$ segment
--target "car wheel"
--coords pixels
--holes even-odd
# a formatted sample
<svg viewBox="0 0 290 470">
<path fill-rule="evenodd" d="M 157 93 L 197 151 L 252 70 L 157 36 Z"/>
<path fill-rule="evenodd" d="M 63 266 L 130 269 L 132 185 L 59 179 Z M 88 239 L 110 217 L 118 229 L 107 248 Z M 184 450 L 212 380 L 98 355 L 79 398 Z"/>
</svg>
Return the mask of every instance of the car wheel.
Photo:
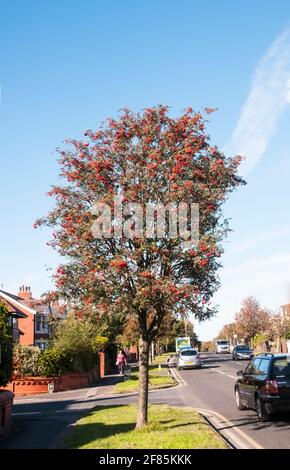
<svg viewBox="0 0 290 470">
<path fill-rule="evenodd" d="M 258 417 L 259 421 L 264 422 L 266 422 L 270 420 L 270 413 L 266 410 L 265 406 L 258 396 L 257 398 L 256 401 L 256 410 Z"/>
<path fill-rule="evenodd" d="M 241 400 L 240 393 L 238 388 L 237 387 L 235 391 L 236 405 L 239 410 L 245 410 L 246 408 L 245 404 L 244 406 Z"/>
<path fill-rule="evenodd" d="M 235 360 L 235 356 L 233 354 L 232 359 L 234 362 Z"/>
</svg>

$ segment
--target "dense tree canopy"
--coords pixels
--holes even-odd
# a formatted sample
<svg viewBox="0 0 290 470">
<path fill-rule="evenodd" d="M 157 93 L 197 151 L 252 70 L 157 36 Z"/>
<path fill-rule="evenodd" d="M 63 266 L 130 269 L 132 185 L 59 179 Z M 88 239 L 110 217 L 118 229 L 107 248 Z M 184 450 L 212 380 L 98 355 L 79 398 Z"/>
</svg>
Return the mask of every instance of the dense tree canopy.
<svg viewBox="0 0 290 470">
<path fill-rule="evenodd" d="M 270 312 L 266 309 L 262 308 L 257 300 L 253 297 L 249 297 L 244 300 L 241 308 L 239 312 L 237 313 L 235 318 L 237 326 L 237 331 L 241 337 L 247 340 L 251 340 L 258 334 L 263 332 L 268 331 L 271 325 L 271 316 Z"/>
<path fill-rule="evenodd" d="M 232 342 L 233 342 L 235 335 L 237 335 L 238 329 L 237 323 L 233 322 L 223 326 L 218 335 L 218 338 L 222 339 L 224 338 Z"/>
<path fill-rule="evenodd" d="M 97 319 L 123 315 L 124 321 L 132 318 L 137 322 L 140 341 L 141 401 L 144 406 L 148 383 L 148 350 L 150 342 L 157 334 L 167 314 L 178 315 L 180 311 L 189 312 L 199 321 L 215 315 L 215 309 L 209 302 L 219 285 L 217 276 L 222 250 L 221 242 L 227 230 L 227 223 L 223 216 L 222 207 L 229 194 L 243 182 L 237 173 L 241 157 L 229 158 L 212 145 L 205 131 L 205 117 L 189 108 L 179 118 L 172 118 L 167 107 L 160 106 L 144 110 L 140 115 L 125 109 L 118 119 L 110 119 L 97 131 L 87 130 L 85 140 L 69 140 L 67 149 L 60 151 L 61 174 L 67 184 L 53 187 L 49 194 L 55 198 L 55 208 L 43 219 L 37 222 L 54 228 L 53 239 L 50 243 L 66 259 L 56 272 L 56 285 L 61 296 L 67 298 L 78 308 L 89 311 Z M 178 232 L 175 237 L 137 236 L 136 228 L 126 207 L 127 202 L 137 203 L 146 212 L 146 203 L 171 204 L 199 204 L 199 240 L 187 249 L 182 238 Z M 92 234 L 92 228 L 100 216 L 93 207 L 96 201 L 109 206 L 113 213 L 115 195 L 122 197 L 121 206 L 127 231 L 131 231 L 132 237 L 124 236 L 124 228 L 106 238 L 95 238 Z M 142 425 L 147 419 L 143 411 L 138 420 L 138 425 Z"/>
</svg>

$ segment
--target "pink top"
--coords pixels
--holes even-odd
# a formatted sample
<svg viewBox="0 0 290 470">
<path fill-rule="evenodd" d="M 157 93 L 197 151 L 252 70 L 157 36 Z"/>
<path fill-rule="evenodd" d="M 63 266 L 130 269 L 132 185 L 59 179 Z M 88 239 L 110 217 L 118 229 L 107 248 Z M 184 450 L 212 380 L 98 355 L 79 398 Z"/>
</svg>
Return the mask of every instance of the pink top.
<svg viewBox="0 0 290 470">
<path fill-rule="evenodd" d="M 120 363 L 124 363 L 126 362 L 126 358 L 124 354 L 123 353 L 119 353 L 117 357 L 117 362 Z"/>
</svg>

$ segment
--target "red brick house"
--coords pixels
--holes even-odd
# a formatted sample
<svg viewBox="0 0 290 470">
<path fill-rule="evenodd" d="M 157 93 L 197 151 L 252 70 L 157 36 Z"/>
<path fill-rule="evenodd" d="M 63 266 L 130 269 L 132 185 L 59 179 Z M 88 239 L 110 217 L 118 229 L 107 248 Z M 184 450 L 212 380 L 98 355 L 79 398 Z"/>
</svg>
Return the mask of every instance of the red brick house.
<svg viewBox="0 0 290 470">
<path fill-rule="evenodd" d="M 12 334 L 14 343 L 29 344 L 33 344 L 33 328 L 34 318 L 37 312 L 23 304 L 22 299 L 19 297 L 4 291 L 0 289 L 0 301 L 7 307 L 8 311 L 8 319 Z"/>
<path fill-rule="evenodd" d="M 26 345 L 32 345 L 37 346 L 41 349 L 46 349 L 51 332 L 48 322 L 49 315 L 53 316 L 56 320 L 65 319 L 67 311 L 65 306 L 61 305 L 57 302 L 47 302 L 45 298 L 37 299 L 33 299 L 30 287 L 22 286 L 19 290 L 18 296 L 0 290 L 0 300 L 4 302 L 8 308 L 9 312 L 10 322 L 13 332 L 14 342 Z"/>
</svg>

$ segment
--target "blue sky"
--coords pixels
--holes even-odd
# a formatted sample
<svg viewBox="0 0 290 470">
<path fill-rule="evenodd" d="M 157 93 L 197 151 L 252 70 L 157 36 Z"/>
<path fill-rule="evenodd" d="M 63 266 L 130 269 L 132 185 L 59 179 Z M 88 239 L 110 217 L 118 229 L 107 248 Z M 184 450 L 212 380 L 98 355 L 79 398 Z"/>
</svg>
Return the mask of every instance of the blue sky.
<svg viewBox="0 0 290 470">
<path fill-rule="evenodd" d="M 231 321 L 243 298 L 249 295 L 257 296 L 261 303 L 275 309 L 290 300 L 290 258 L 289 235 L 290 166 L 289 162 L 290 86 L 290 4 L 287 0 L 268 1 L 262 0 L 219 0 L 146 1 L 48 0 L 42 2 L 14 0 L 1 2 L 0 19 L 1 58 L 0 63 L 1 102 L 0 106 L 1 214 L 0 249 L 0 282 L 6 290 L 16 293 L 20 284 L 31 285 L 34 296 L 39 295 L 50 287 L 48 266 L 56 266 L 57 256 L 45 245 L 50 235 L 45 231 L 33 230 L 32 225 L 36 218 L 45 214 L 52 202 L 44 195 L 58 178 L 55 149 L 68 137 L 79 138 L 86 128 L 96 128 L 107 116 L 115 116 L 119 108 L 126 106 L 136 110 L 161 103 L 170 105 L 174 114 L 189 106 L 199 109 L 205 106 L 218 107 L 218 112 L 213 115 L 209 127 L 213 142 L 231 153 L 247 152 L 249 160 L 244 169 L 248 184 L 233 196 L 226 207 L 226 215 L 230 218 L 233 231 L 225 244 L 224 268 L 221 272 L 222 287 L 216 297 L 221 309 L 217 318 L 195 327 L 201 339 L 210 339 L 227 322 Z"/>
</svg>

